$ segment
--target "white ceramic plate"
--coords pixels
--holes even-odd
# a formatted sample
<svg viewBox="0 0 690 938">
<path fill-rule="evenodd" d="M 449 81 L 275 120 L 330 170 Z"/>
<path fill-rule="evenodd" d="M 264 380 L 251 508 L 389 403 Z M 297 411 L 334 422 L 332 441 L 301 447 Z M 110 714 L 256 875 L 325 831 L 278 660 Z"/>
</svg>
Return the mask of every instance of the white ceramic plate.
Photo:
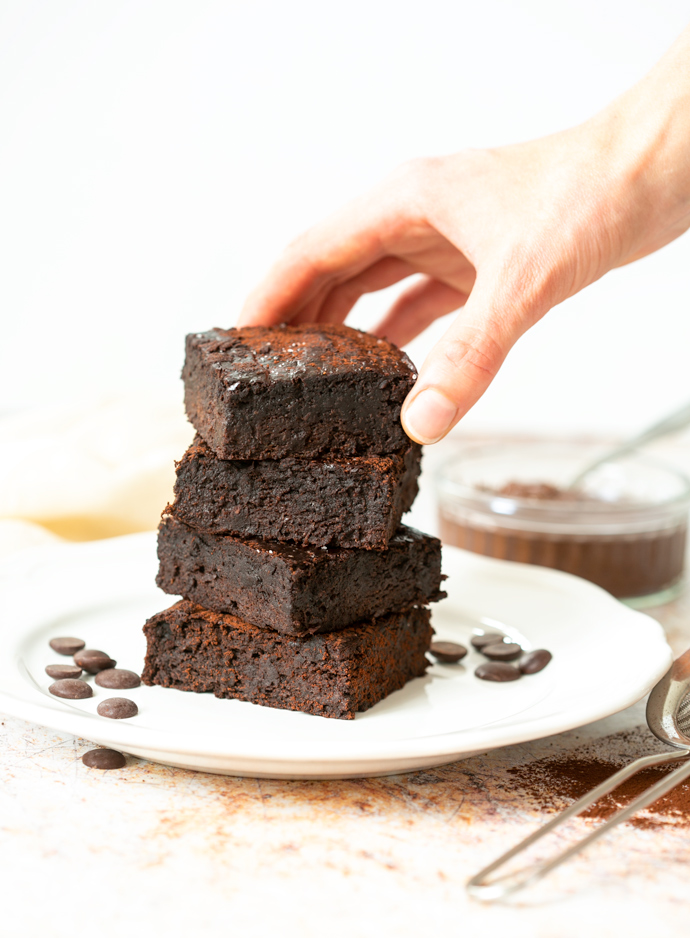
<svg viewBox="0 0 690 938">
<path fill-rule="evenodd" d="M 544 671 L 509 684 L 482 682 L 472 672 L 482 658 L 473 651 L 460 665 L 433 665 L 426 676 L 412 682 L 351 722 L 329 719 L 157 687 L 143 687 L 120 693 L 137 701 L 139 716 L 125 722 L 100 718 L 95 711 L 99 700 L 119 693 L 96 687 L 93 699 L 66 702 L 49 695 L 45 665 L 61 660 L 47 645 L 51 636 L 74 635 L 116 658 L 120 667 L 141 671 L 145 649 L 141 628 L 146 618 L 172 603 L 154 584 L 157 563 L 154 534 L 148 533 L 83 544 L 51 545 L 27 551 L 0 567 L 0 623 L 3 654 L 0 663 L 0 708 L 10 714 L 159 762 L 218 773 L 283 778 L 355 777 L 395 773 L 449 762 L 480 752 L 563 731 L 619 711 L 643 697 L 670 666 L 671 654 L 658 622 L 619 603 L 601 589 L 572 576 L 542 568 L 493 560 L 448 547 L 442 552 L 448 598 L 434 607 L 433 620 L 438 638 L 468 643 L 473 628 L 496 624 L 527 647 L 551 649 L 555 658 Z"/>
</svg>

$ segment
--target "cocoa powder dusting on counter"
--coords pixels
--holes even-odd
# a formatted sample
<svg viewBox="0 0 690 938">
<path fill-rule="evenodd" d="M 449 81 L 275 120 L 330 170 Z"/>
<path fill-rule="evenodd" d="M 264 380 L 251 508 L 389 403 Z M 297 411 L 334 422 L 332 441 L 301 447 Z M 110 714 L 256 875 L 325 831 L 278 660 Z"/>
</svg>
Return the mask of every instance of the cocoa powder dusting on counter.
<svg viewBox="0 0 690 938">
<path fill-rule="evenodd" d="M 563 754 L 507 770 L 516 785 L 545 813 L 555 813 L 564 809 L 603 782 L 630 760 L 612 761 L 597 758 L 588 754 L 578 754 L 577 750 L 570 754 Z M 644 810 L 633 816 L 627 823 L 641 829 L 654 829 L 671 826 L 681 828 L 690 827 L 690 782 L 685 781 Z M 580 816 L 586 818 L 607 819 L 678 766 L 672 763 L 668 766 L 658 766 L 645 769 L 623 783 L 614 793 L 599 800 Z"/>
</svg>

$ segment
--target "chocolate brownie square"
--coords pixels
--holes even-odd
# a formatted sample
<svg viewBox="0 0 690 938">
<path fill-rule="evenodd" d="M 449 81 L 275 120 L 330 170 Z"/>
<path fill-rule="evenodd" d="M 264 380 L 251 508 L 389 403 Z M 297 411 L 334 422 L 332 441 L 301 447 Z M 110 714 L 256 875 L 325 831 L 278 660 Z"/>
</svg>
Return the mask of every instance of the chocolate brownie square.
<svg viewBox="0 0 690 938">
<path fill-rule="evenodd" d="M 216 457 L 208 445 L 198 436 L 176 467 L 175 500 L 165 511 L 198 531 L 272 540 L 290 541 L 303 546 L 362 548 L 386 548 L 404 512 L 409 510 L 416 495 L 422 448 L 411 442 L 403 453 L 381 457 L 302 459 L 290 457 L 279 460 L 223 460 Z"/>
<path fill-rule="evenodd" d="M 356 713 L 368 709 L 413 678 L 423 676 L 428 664 L 426 655 L 433 633 L 428 609 L 415 608 L 378 619 L 365 621 L 339 631 L 303 638 L 289 637 L 257 628 L 230 615 L 215 613 L 185 600 L 150 618 L 144 626 L 147 644 L 143 683 L 197 692 L 211 692 L 222 698 L 233 698 L 271 707 L 300 711 L 330 718 L 353 719 Z"/>
<path fill-rule="evenodd" d="M 441 545 L 438 539 L 401 525 L 385 550 L 331 549 L 311 549 L 291 546 L 282 542 L 242 539 L 226 535 L 200 533 L 169 516 L 164 516 L 159 529 L 158 544 L 159 570 L 156 582 L 167 593 L 183 597 L 212 611 L 231 614 L 257 627 L 292 635 L 304 635 L 342 629 L 363 618 L 374 618 L 438 600 L 446 594 L 441 592 Z"/>
<path fill-rule="evenodd" d="M 217 456 L 227 459 L 278 459 L 288 456 L 311 458 L 328 454 L 343 456 L 384 455 L 397 452 L 409 443 L 400 423 L 400 407 L 418 376 L 410 359 L 390 342 L 345 326 L 330 324 L 302 324 L 293 326 L 253 327 L 213 330 L 186 336 L 186 358 L 182 373 L 188 418 Z"/>
</svg>

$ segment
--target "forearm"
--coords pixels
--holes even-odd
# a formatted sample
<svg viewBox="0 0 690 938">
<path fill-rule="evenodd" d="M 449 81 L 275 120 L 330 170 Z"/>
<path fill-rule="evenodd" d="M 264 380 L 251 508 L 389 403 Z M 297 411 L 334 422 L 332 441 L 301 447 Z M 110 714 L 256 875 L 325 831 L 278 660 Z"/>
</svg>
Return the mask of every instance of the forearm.
<svg viewBox="0 0 690 938">
<path fill-rule="evenodd" d="M 271 324 L 283 321 L 342 322 L 361 294 L 386 287 L 416 273 L 423 277 L 398 297 L 376 331 L 403 345 L 435 318 L 464 307 L 421 367 L 418 381 L 405 403 L 402 418 L 407 434 L 423 444 L 438 441 L 483 394 L 516 340 L 551 308 L 612 270 L 657 250 L 690 228 L 690 27 L 644 79 L 584 124 L 546 138 L 491 150 L 467 151 L 444 157 L 412 161 L 371 192 L 296 240 L 247 302 L 242 320 L 247 324 Z"/>
<path fill-rule="evenodd" d="M 638 236 L 628 255 L 620 259 L 619 264 L 625 264 L 651 253 L 680 235 L 690 227 L 690 26 L 643 79 L 623 94 L 589 122 L 592 132 L 597 135 L 601 149 L 609 158 L 608 176 L 614 191 L 628 201 L 633 198 L 637 205 L 627 205 Z"/>
</svg>

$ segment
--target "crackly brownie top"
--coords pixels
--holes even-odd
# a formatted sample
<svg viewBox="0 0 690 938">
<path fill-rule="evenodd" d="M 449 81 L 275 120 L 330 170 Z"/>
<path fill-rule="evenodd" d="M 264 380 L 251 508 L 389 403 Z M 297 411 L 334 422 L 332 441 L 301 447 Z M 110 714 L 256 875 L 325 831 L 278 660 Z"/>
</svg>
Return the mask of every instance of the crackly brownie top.
<svg viewBox="0 0 690 938">
<path fill-rule="evenodd" d="M 343 325 L 310 323 L 269 327 L 255 326 L 226 329 L 215 328 L 207 332 L 189 335 L 188 342 L 200 351 L 206 361 L 223 372 L 224 383 L 228 385 L 234 382 L 291 380 L 304 377 L 367 373 L 381 376 L 381 380 L 401 378 L 414 382 L 416 370 L 406 354 L 387 341 Z"/>
</svg>

